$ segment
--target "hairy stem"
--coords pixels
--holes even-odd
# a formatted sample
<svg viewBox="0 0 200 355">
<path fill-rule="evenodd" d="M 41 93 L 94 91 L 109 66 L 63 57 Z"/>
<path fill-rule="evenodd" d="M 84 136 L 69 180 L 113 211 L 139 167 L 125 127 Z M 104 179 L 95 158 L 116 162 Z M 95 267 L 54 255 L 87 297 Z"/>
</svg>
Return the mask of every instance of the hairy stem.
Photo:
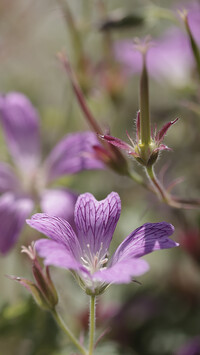
<svg viewBox="0 0 200 355">
<path fill-rule="evenodd" d="M 129 177 L 135 182 L 139 184 L 145 188 L 151 191 L 152 191 L 154 190 L 150 187 L 152 186 L 147 185 L 149 184 L 145 182 L 142 176 L 137 173 L 133 171 L 129 171 L 128 174 Z"/>
<path fill-rule="evenodd" d="M 141 143 L 148 146 L 151 140 L 150 118 L 149 111 L 149 92 L 148 75 L 146 65 L 146 54 L 147 53 L 143 54 L 143 67 L 140 80 L 140 129 Z"/>
<path fill-rule="evenodd" d="M 55 308 L 52 312 L 53 315 L 57 323 L 61 329 L 65 332 L 72 342 L 77 348 L 81 353 L 83 355 L 87 355 L 87 351 L 84 348 L 76 338 L 71 331 L 67 326 L 61 317 L 57 312 Z"/>
<path fill-rule="evenodd" d="M 154 171 L 153 166 L 148 166 L 150 167 L 146 167 L 146 171 L 147 175 L 155 188 L 156 192 L 158 193 L 164 203 L 170 204 L 169 201 L 169 196 L 167 192 L 166 192 L 164 188 L 160 183 L 156 176 Z"/>
<path fill-rule="evenodd" d="M 94 345 L 95 327 L 95 323 L 96 319 L 95 318 L 96 306 L 95 301 L 96 303 L 96 299 L 95 295 L 91 295 L 90 302 L 90 316 L 89 333 L 89 351 L 88 355 L 93 355 Z"/>
</svg>

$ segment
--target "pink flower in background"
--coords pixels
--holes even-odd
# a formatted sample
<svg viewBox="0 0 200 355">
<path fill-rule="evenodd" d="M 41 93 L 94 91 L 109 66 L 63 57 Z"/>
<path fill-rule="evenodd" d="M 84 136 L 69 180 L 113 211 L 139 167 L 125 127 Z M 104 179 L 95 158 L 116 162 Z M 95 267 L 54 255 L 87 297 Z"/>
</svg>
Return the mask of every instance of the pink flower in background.
<svg viewBox="0 0 200 355">
<path fill-rule="evenodd" d="M 77 196 L 74 192 L 64 188 L 57 188 L 49 189 L 48 185 L 62 176 L 77 173 L 83 170 L 94 169 L 101 169 L 105 166 L 99 161 L 93 157 L 93 145 L 98 146 L 98 140 L 95 134 L 90 132 L 83 132 L 73 133 L 66 136 L 57 144 L 46 159 L 42 162 L 40 145 L 39 122 L 39 117 L 37 112 L 28 99 L 22 94 L 13 92 L 6 95 L 0 95 L 0 118 L 8 149 L 10 153 L 13 164 L 12 166 L 4 162 L 0 162 L 0 191 L 3 195 L 0 198 L 0 222 L 1 226 L 0 235 L 0 252 L 3 254 L 7 253 L 14 245 L 24 225 L 26 219 L 34 209 L 35 204 L 39 204 L 43 212 L 59 216 L 72 221 L 74 206 Z"/>
<path fill-rule="evenodd" d="M 174 27 L 169 30 L 160 38 L 153 40 L 154 45 L 148 50 L 147 59 L 147 65 L 149 74 L 155 79 L 159 81 L 165 80 L 177 87 L 180 87 L 188 84 L 191 79 L 191 73 L 195 66 L 195 62 L 193 56 L 189 39 L 185 31 Z M 123 64 L 124 68 L 127 73 L 134 74 L 141 72 L 142 66 L 142 55 L 134 48 L 133 39 L 128 40 L 122 40 L 115 43 L 114 52 L 117 60 Z M 198 3 L 185 5 L 185 9 L 189 8 L 188 17 L 188 22 L 193 36 L 199 46 L 200 46 L 200 7 Z M 180 5 L 179 8 L 184 7 Z"/>
<path fill-rule="evenodd" d="M 173 225 L 165 222 L 157 223 L 147 223 L 133 231 L 119 246 L 110 259 L 108 258 L 109 252 L 109 248 L 121 211 L 121 203 L 118 193 L 112 192 L 103 201 L 97 201 L 90 193 L 86 193 L 79 196 L 75 206 L 74 219 L 76 230 L 74 231 L 70 224 L 64 219 L 46 214 L 39 213 L 32 216 L 27 222 L 33 228 L 47 235 L 51 239 L 41 239 L 35 242 L 35 246 L 37 253 L 44 258 L 44 265 L 52 265 L 74 271 L 79 279 L 82 286 L 87 293 L 101 293 L 109 283 L 114 283 L 118 284 L 131 282 L 133 278 L 141 275 L 148 271 L 149 267 L 147 262 L 139 257 L 141 257 L 156 250 L 170 248 L 177 246 L 179 244 L 168 238 L 174 231 Z"/>
</svg>

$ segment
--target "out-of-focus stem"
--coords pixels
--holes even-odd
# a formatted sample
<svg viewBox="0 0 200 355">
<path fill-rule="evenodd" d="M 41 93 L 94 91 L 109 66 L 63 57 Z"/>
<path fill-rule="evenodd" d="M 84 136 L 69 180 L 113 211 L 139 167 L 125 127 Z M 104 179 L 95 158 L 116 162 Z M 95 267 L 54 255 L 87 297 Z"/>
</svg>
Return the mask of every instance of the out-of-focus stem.
<svg viewBox="0 0 200 355">
<path fill-rule="evenodd" d="M 69 62 L 67 58 L 63 53 L 59 53 L 58 56 L 64 67 L 69 77 L 75 94 L 81 108 L 90 126 L 96 133 L 103 134 L 103 132 L 97 122 L 93 116 L 86 103 L 85 100 L 83 93 L 72 70 Z"/>
<path fill-rule="evenodd" d="M 103 33 L 103 41 L 104 53 L 107 65 L 108 64 L 112 64 L 113 62 L 112 44 L 111 32 L 110 34 L 109 31 L 105 31 L 107 32 Z M 98 0 L 97 3 L 97 9 L 100 15 L 100 20 L 104 20 L 104 17 L 105 19 L 107 15 L 107 11 L 105 3 L 103 0 Z"/>
<path fill-rule="evenodd" d="M 200 78 L 200 52 L 196 42 L 191 31 L 188 21 L 188 15 L 187 10 L 183 10 L 180 14 L 184 22 L 187 33 L 189 37 L 190 43 L 194 58 L 196 62 L 197 70 Z"/>
<path fill-rule="evenodd" d="M 57 0 L 60 6 L 61 10 L 63 14 L 69 31 L 71 39 L 72 49 L 73 49 L 76 63 L 79 69 L 85 71 L 85 57 L 80 33 L 77 27 L 73 16 L 69 6 L 67 2 L 67 0 Z"/>
<path fill-rule="evenodd" d="M 71 331 L 64 322 L 60 315 L 59 315 L 55 309 L 52 312 L 53 315 L 56 321 L 59 326 L 67 335 L 73 343 L 81 353 L 83 355 L 87 355 L 87 351 L 84 348 L 75 337 Z"/>
<path fill-rule="evenodd" d="M 96 306 L 95 301 L 96 303 L 96 299 L 95 295 L 91 295 L 90 298 L 90 322 L 89 327 L 90 325 L 89 332 L 89 350 L 88 355 L 93 355 L 94 345 L 95 328 L 96 314 Z"/>
<path fill-rule="evenodd" d="M 137 174 L 136 172 L 130 171 L 129 172 L 128 176 L 135 182 L 139 184 L 145 188 L 151 191 L 153 191 L 153 190 L 144 180 L 141 175 Z"/>
</svg>

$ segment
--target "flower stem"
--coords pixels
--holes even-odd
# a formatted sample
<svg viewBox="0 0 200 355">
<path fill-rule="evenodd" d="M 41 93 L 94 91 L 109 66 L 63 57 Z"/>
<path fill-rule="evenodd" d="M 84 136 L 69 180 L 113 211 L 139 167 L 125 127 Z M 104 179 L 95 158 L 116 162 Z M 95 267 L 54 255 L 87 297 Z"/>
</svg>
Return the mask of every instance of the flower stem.
<svg viewBox="0 0 200 355">
<path fill-rule="evenodd" d="M 82 355 L 87 355 L 87 351 L 84 348 L 76 338 L 71 331 L 64 322 L 60 315 L 57 312 L 55 308 L 54 310 L 53 308 L 52 313 L 57 323 L 61 329 L 65 332 L 76 347 L 78 348 Z"/>
<path fill-rule="evenodd" d="M 188 16 L 187 11 L 183 12 L 182 16 L 185 23 L 186 30 L 189 37 L 190 43 L 194 58 L 195 59 L 198 72 L 198 73 L 200 77 L 200 54 L 198 46 L 191 31 L 188 21 Z"/>
<path fill-rule="evenodd" d="M 138 174 L 138 173 L 132 171 L 128 171 L 128 175 L 132 180 L 141 185 L 145 188 L 152 191 L 153 189 L 144 181 L 143 177 Z"/>
<path fill-rule="evenodd" d="M 151 140 L 150 118 L 149 113 L 149 92 L 148 75 L 146 65 L 146 53 L 143 53 L 143 67 L 141 75 L 140 84 L 140 121 L 141 119 L 140 126 L 140 132 L 141 142 L 144 146 L 148 146 Z"/>
<path fill-rule="evenodd" d="M 169 197 L 167 193 L 163 187 L 160 183 L 156 176 L 154 171 L 153 166 L 148 166 L 150 167 L 146 167 L 146 171 L 147 175 L 161 198 L 163 202 L 169 204 Z"/>
<path fill-rule="evenodd" d="M 95 326 L 95 320 L 96 306 L 95 301 L 96 303 L 96 299 L 95 295 L 91 295 L 90 302 L 90 322 L 89 327 L 90 325 L 89 334 L 89 351 L 88 355 L 93 355 L 94 344 Z"/>
</svg>

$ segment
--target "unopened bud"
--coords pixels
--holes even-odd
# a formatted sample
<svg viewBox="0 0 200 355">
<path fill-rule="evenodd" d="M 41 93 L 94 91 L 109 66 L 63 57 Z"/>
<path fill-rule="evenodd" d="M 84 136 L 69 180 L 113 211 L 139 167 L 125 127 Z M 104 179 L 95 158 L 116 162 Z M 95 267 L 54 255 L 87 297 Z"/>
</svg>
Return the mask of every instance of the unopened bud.
<svg viewBox="0 0 200 355">
<path fill-rule="evenodd" d="M 14 276 L 8 276 L 9 278 L 14 280 L 18 282 L 28 290 L 32 295 L 39 306 L 44 309 L 54 309 L 58 301 L 58 296 L 54 285 L 51 279 L 48 267 L 47 266 L 45 272 L 43 271 L 37 258 L 35 248 L 33 242 L 29 247 L 22 246 L 22 252 L 28 255 L 32 262 L 32 270 L 36 283 L 26 279 Z"/>
</svg>

